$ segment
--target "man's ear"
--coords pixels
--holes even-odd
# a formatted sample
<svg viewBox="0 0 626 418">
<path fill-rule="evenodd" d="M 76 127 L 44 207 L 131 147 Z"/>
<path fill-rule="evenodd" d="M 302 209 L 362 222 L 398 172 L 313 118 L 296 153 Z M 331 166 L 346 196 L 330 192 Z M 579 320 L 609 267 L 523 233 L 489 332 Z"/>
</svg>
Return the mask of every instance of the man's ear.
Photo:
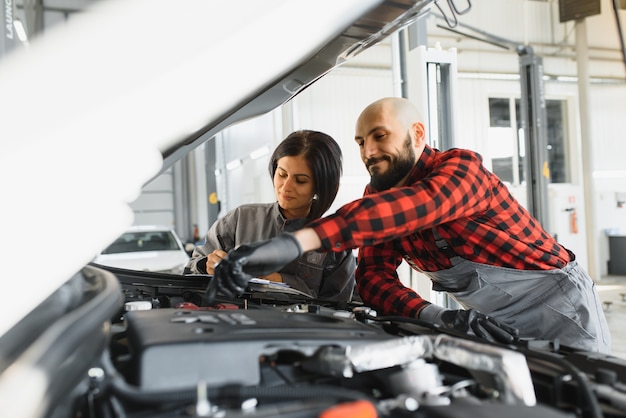
<svg viewBox="0 0 626 418">
<path fill-rule="evenodd" d="M 412 126 L 413 138 L 414 144 L 416 147 L 420 147 L 424 145 L 426 139 L 425 128 L 422 122 L 415 122 Z"/>
</svg>

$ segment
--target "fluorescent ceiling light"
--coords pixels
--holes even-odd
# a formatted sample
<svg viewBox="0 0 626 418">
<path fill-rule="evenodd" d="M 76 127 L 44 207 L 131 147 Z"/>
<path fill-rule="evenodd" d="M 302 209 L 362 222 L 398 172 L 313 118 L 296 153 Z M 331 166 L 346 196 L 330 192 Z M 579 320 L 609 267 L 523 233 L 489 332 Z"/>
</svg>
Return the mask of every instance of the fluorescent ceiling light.
<svg viewBox="0 0 626 418">
<path fill-rule="evenodd" d="M 269 153 L 269 147 L 265 146 L 263 147 L 258 149 L 251 152 L 250 154 L 250 158 L 254 160 L 266 155 Z"/>
<path fill-rule="evenodd" d="M 593 177 L 598 179 L 603 178 L 626 178 L 626 170 L 602 170 L 598 171 L 594 171 L 592 175 Z"/>
<path fill-rule="evenodd" d="M 242 165 L 242 161 L 240 159 L 236 159 L 231 161 L 226 164 L 226 169 L 229 170 L 233 170 L 241 166 Z"/>
<path fill-rule="evenodd" d="M 28 43 L 28 39 L 26 31 L 23 24 L 20 20 L 17 19 L 13 22 L 15 30 L 19 39 L 22 43 Z"/>
</svg>

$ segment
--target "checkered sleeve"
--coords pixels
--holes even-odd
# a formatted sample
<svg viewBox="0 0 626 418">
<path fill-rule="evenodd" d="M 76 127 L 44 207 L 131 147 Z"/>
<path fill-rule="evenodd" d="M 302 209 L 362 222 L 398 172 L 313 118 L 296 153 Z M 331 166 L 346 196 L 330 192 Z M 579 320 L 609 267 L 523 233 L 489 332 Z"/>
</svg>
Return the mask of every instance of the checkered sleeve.
<svg viewBox="0 0 626 418">
<path fill-rule="evenodd" d="M 343 249 L 374 245 L 387 241 L 401 238 L 414 232 L 425 229 L 463 217 L 471 216 L 487 209 L 492 196 L 489 179 L 478 155 L 472 152 L 461 150 L 439 163 L 430 174 L 414 184 L 367 195 L 342 207 L 334 214 L 311 224 L 322 241 L 322 248 L 326 250 L 339 251 Z"/>
</svg>

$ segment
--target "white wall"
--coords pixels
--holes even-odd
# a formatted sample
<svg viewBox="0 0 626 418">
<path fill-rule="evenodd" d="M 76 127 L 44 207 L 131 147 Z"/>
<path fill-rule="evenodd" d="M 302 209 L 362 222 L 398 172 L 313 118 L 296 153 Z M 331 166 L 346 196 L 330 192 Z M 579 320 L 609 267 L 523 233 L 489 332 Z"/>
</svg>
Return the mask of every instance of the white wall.
<svg viewBox="0 0 626 418">
<path fill-rule="evenodd" d="M 593 160 L 593 172 L 595 195 L 595 240 L 599 243 L 600 259 L 600 267 L 603 275 L 608 273 L 608 239 L 605 232 L 609 230 L 616 234 L 626 235 L 626 210 L 625 206 L 618 207 L 618 202 L 626 191 L 626 85 L 620 86 L 597 86 L 592 88 L 590 96 L 591 102 L 590 106 L 592 114 L 591 127 Z"/>
<path fill-rule="evenodd" d="M 173 169 L 169 168 L 166 172 L 155 179 L 143 188 L 139 197 L 130 205 L 134 213 L 134 218 L 133 225 L 156 225 L 175 226 L 174 201 L 174 190 Z"/>
<path fill-rule="evenodd" d="M 216 137 L 217 143 L 217 152 L 216 165 L 220 172 L 217 178 L 217 192 L 221 205 L 220 217 L 229 210 L 246 203 L 274 202 L 273 184 L 268 171 L 269 158 L 275 147 L 283 138 L 281 123 L 281 111 L 278 109 L 269 113 L 237 124 L 225 130 Z M 267 154 L 257 159 L 251 159 L 250 154 L 254 151 L 265 147 L 269 150 Z M 234 169 L 228 169 L 226 165 L 235 160 L 241 160 L 241 166 Z"/>
</svg>

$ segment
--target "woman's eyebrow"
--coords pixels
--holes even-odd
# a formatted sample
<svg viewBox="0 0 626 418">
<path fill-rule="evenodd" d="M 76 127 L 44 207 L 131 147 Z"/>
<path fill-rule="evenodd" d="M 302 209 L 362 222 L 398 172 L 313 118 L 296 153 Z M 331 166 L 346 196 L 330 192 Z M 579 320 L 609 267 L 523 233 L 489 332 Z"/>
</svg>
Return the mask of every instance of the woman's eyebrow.
<svg viewBox="0 0 626 418">
<path fill-rule="evenodd" d="M 305 173 L 292 173 L 291 175 L 298 177 L 305 176 L 303 177 L 311 178 L 311 176 Z M 290 174 L 287 170 L 279 166 L 276 168 L 278 169 L 289 174 Z"/>
</svg>

